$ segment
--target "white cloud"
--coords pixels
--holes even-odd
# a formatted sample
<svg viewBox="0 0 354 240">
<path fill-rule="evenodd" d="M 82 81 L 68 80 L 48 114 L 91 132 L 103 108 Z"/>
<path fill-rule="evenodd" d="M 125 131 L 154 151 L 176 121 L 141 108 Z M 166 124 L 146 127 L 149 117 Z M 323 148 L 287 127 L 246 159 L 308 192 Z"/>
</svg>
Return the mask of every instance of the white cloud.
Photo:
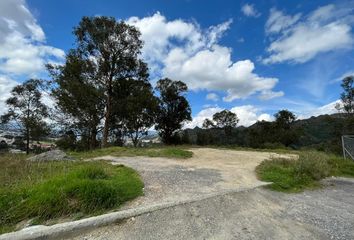
<svg viewBox="0 0 354 240">
<path fill-rule="evenodd" d="M 243 13 L 245 15 L 249 17 L 259 17 L 261 15 L 255 8 L 253 4 L 244 4 L 241 9 L 241 10 Z"/>
<path fill-rule="evenodd" d="M 227 92 L 227 96 L 222 99 L 225 101 L 230 102 L 236 99 L 245 98 L 258 92 L 267 91 L 271 90 L 279 80 L 275 78 L 267 78 L 261 77 L 253 72 L 255 68 L 254 63 L 249 60 L 245 60 L 236 62 L 231 62 L 231 49 L 217 45 L 216 45 L 211 49 L 201 50 L 193 56 L 189 56 L 181 49 L 173 49 L 165 61 L 166 65 L 163 71 L 164 75 L 174 79 L 179 79 L 187 83 L 191 90 L 205 89 L 208 90 L 223 90 Z"/>
<path fill-rule="evenodd" d="M 230 111 L 236 113 L 240 121 L 239 120 L 238 126 L 245 126 L 247 127 L 259 121 L 265 120 L 266 121 L 272 121 L 274 120 L 273 116 L 270 115 L 266 113 L 262 113 L 260 110 L 255 107 L 251 105 L 246 105 L 242 106 L 239 106 L 231 108 Z M 206 118 L 212 119 L 212 116 L 216 113 L 225 110 L 219 107 L 211 107 L 201 110 L 195 117 L 194 116 L 192 121 L 185 125 L 184 128 L 193 128 L 197 126 L 201 128 L 203 123 Z"/>
<path fill-rule="evenodd" d="M 275 92 L 270 90 L 264 90 L 266 91 L 262 91 L 259 97 L 260 100 L 269 100 L 275 98 L 284 96 L 284 92 L 282 91 Z"/>
<path fill-rule="evenodd" d="M 321 115 L 338 113 L 338 109 L 337 111 L 336 106 L 337 104 L 341 104 L 341 102 L 339 99 L 328 104 L 310 109 L 305 110 L 301 112 L 298 116 L 299 119 L 304 119 L 309 118 L 313 116 L 317 116 Z"/>
<path fill-rule="evenodd" d="M 222 111 L 223 109 L 219 107 L 211 107 L 202 110 L 195 116 L 193 117 L 192 121 L 185 124 L 184 128 L 189 128 L 202 127 L 202 125 L 205 119 L 207 118 L 212 119 L 212 116 L 216 113 Z"/>
<path fill-rule="evenodd" d="M 4 74 L 23 74 L 34 75 L 41 71 L 43 72 L 45 63 L 49 61 L 60 61 L 64 56 L 64 52 L 60 49 L 45 45 L 45 34 L 29 10 L 24 0 L 0 0 L 0 71 Z"/>
<path fill-rule="evenodd" d="M 258 121 L 266 120 L 267 121 L 273 121 L 273 117 L 270 115 L 266 113 L 260 113 L 259 109 L 251 105 L 243 105 L 245 106 L 240 106 L 231 108 L 230 111 L 236 113 L 240 121 L 239 120 L 238 126 L 243 126 L 247 127 L 251 125 L 252 125 Z"/>
<path fill-rule="evenodd" d="M 261 77 L 254 72 L 255 68 L 254 63 L 249 60 L 245 60 L 234 62 L 231 59 L 231 49 L 217 43 L 233 21 L 230 20 L 215 26 L 212 26 L 205 30 L 201 29 L 197 23 L 189 22 L 180 19 L 169 21 L 159 13 L 157 13 L 149 17 L 141 18 L 133 17 L 128 19 L 127 22 L 137 27 L 141 32 L 145 44 L 142 51 L 144 59 L 148 62 L 154 76 L 161 77 L 168 77 L 175 80 L 180 80 L 186 82 L 191 90 L 197 90 L 203 89 L 212 90 L 227 91 L 227 96 L 222 100 L 231 101 L 241 98 L 246 98 L 253 94 L 271 91 L 277 83 L 279 79 L 273 78 Z"/>
<path fill-rule="evenodd" d="M 15 80 L 13 80 L 8 77 L 0 75 L 0 114 L 3 114 L 7 108 L 6 107 L 5 102 L 10 96 L 10 92 L 14 86 L 18 84 Z"/>
<path fill-rule="evenodd" d="M 271 40 L 275 39 L 267 49 L 270 56 L 262 60 L 266 64 L 288 61 L 298 63 L 303 63 L 315 57 L 317 54 L 340 49 L 348 49 L 352 47 L 353 41 L 351 30 L 352 19 L 347 17 L 353 9 L 351 8 L 340 8 L 333 5 L 328 5 L 319 8 L 304 17 L 300 13 L 293 16 L 284 15 L 284 13 L 275 9 L 271 9 L 269 18 L 266 24 L 266 33 L 271 34 Z"/>
<path fill-rule="evenodd" d="M 348 71 L 346 72 L 339 77 L 335 79 L 332 81 L 330 82 L 333 83 L 340 82 L 346 77 L 350 76 L 354 76 L 354 71 Z"/>
<path fill-rule="evenodd" d="M 300 13 L 293 16 L 287 16 L 282 12 L 274 8 L 273 7 L 270 11 L 270 15 L 266 23 L 266 33 L 277 33 L 291 26 L 297 22 L 298 22 L 301 17 Z"/>
<path fill-rule="evenodd" d="M 208 93 L 206 96 L 206 98 L 207 100 L 216 101 L 214 102 L 219 101 L 219 96 L 217 94 L 213 93 Z"/>
</svg>

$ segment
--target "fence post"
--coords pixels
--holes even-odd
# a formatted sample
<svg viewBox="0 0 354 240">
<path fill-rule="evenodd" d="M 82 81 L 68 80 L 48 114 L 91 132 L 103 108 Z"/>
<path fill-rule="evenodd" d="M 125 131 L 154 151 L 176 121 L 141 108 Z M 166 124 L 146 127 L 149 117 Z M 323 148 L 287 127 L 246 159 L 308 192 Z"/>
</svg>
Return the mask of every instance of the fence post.
<svg viewBox="0 0 354 240">
<path fill-rule="evenodd" d="M 344 136 L 341 137 L 342 142 L 343 156 L 345 160 L 346 158 L 346 153 L 344 141 Z"/>
</svg>

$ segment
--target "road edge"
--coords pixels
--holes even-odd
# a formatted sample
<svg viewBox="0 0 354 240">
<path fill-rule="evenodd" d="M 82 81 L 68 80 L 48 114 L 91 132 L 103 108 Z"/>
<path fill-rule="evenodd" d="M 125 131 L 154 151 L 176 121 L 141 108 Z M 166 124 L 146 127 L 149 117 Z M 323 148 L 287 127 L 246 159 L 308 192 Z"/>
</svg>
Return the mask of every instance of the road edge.
<svg viewBox="0 0 354 240">
<path fill-rule="evenodd" d="M 47 226 L 41 225 L 33 226 L 14 232 L 7 233 L 0 235 L 0 240 L 26 240 L 53 239 L 62 237 L 83 231 L 111 224 L 130 218 L 168 208 L 200 201 L 208 199 L 233 193 L 250 191 L 263 186 L 271 184 L 264 182 L 254 187 L 248 188 L 241 188 L 219 192 L 188 199 L 151 205 L 146 207 L 140 207 L 119 211 L 74 221 L 56 224 L 55 225 Z"/>
</svg>

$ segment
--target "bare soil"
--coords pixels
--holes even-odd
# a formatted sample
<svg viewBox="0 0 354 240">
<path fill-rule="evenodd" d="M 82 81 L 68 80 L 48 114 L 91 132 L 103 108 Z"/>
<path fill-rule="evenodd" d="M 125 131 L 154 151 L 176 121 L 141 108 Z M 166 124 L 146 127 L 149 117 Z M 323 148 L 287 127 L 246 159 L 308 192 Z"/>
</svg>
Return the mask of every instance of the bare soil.
<svg viewBox="0 0 354 240">
<path fill-rule="evenodd" d="M 137 170 L 141 175 L 145 184 L 144 195 L 136 200 L 123 207 L 124 209 L 133 207 L 192 198 L 200 195 L 226 191 L 226 190 L 254 188 L 265 184 L 257 179 L 254 171 L 256 166 L 260 164 L 263 160 L 273 157 L 282 157 L 286 158 L 297 157 L 293 155 L 282 155 L 266 152 L 237 151 L 206 148 L 196 148 L 191 150 L 193 153 L 193 157 L 188 159 L 176 159 L 141 157 L 118 157 L 108 156 L 95 158 L 95 160 L 108 160 L 115 164 L 123 164 Z"/>
</svg>

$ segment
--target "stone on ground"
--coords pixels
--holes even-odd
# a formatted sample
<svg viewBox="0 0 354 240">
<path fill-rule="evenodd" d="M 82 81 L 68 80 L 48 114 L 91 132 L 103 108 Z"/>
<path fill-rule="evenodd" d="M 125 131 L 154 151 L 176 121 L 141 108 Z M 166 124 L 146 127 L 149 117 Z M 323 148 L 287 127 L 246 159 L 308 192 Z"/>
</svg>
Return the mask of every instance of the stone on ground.
<svg viewBox="0 0 354 240">
<path fill-rule="evenodd" d="M 73 158 L 69 157 L 64 151 L 60 150 L 51 150 L 32 157 L 28 158 L 28 160 L 33 161 L 58 161 L 69 160 L 73 160 Z"/>
</svg>

